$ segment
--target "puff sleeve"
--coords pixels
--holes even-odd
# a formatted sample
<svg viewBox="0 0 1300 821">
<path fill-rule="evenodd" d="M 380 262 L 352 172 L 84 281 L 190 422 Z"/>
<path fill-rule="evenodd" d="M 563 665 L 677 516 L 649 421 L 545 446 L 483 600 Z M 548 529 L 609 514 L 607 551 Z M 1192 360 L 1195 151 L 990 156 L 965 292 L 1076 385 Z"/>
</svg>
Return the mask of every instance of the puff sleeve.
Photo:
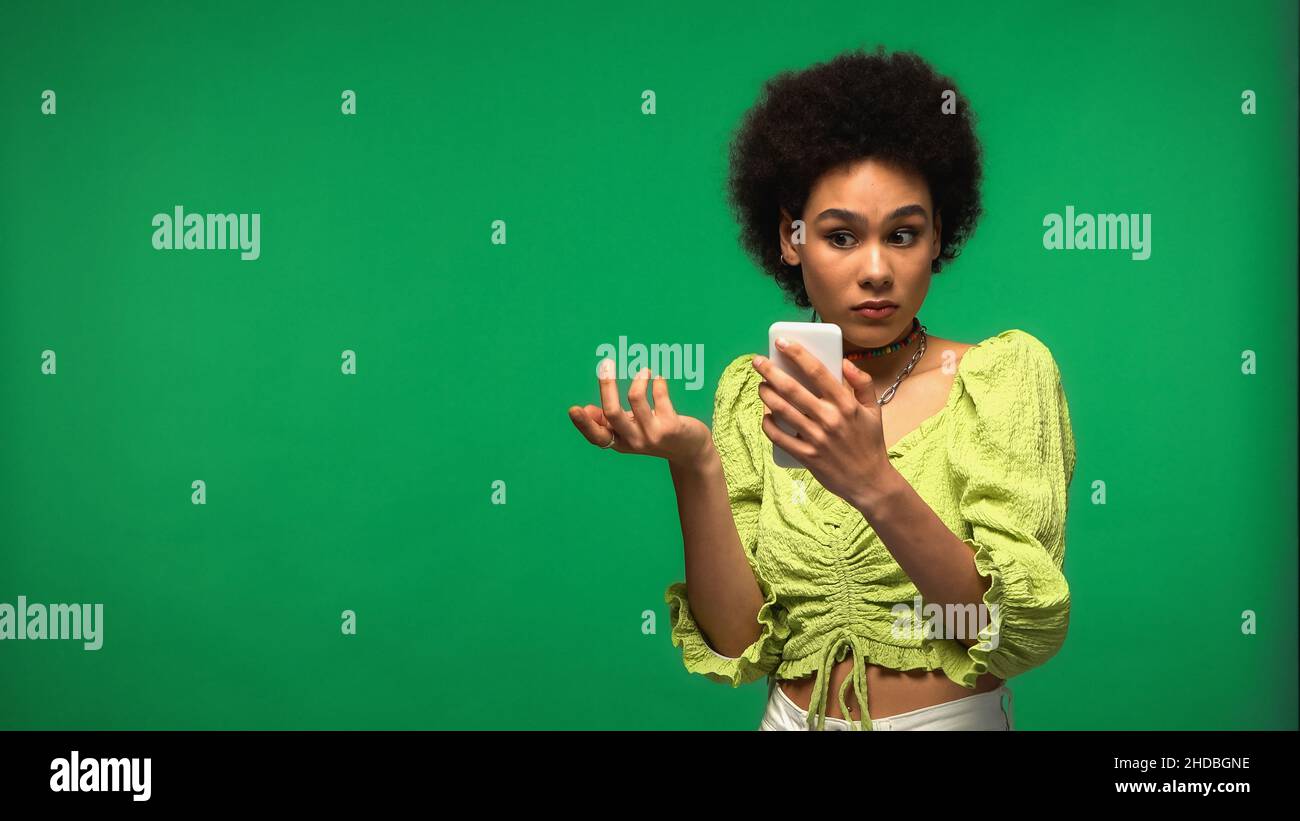
<svg viewBox="0 0 1300 821">
<path fill-rule="evenodd" d="M 973 537 L 963 540 L 972 548 L 978 572 L 992 581 L 983 598 L 990 621 L 967 651 L 971 665 L 964 673 L 964 686 L 973 687 L 978 676 L 988 671 L 1005 680 L 1047 662 L 1061 648 L 1068 630 L 1070 591 L 1063 571 L 1068 491 L 1075 465 L 1075 445 L 1059 370 L 1047 346 L 1025 331 L 1009 330 L 965 354 L 975 358 L 963 370 L 964 394 L 959 401 L 950 452 L 960 509 Z"/>
<path fill-rule="evenodd" d="M 664 595 L 669 608 L 672 644 L 681 648 L 686 669 L 720 683 L 729 683 L 734 687 L 763 678 L 773 672 L 780 663 L 782 650 L 789 633 L 784 610 L 780 605 L 756 558 L 759 516 L 763 491 L 763 472 L 765 452 L 755 435 L 761 436 L 761 400 L 757 392 L 758 375 L 751 365 L 752 355 L 747 354 L 736 358 L 724 368 L 715 394 L 712 429 L 713 441 L 722 461 L 732 515 L 745 553 L 765 600 L 757 614 L 762 634 L 738 657 L 723 656 L 710 646 L 692 617 L 684 581 L 671 584 Z"/>
</svg>

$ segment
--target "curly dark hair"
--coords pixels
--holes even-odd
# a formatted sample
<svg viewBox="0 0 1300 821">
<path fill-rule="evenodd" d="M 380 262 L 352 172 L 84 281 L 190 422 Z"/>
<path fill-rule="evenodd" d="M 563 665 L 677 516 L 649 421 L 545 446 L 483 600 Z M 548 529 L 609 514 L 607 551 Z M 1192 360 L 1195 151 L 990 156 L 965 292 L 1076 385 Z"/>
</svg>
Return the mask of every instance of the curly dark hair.
<svg viewBox="0 0 1300 821">
<path fill-rule="evenodd" d="M 942 216 L 940 255 L 931 264 L 932 274 L 941 271 L 944 263 L 956 258 L 981 216 L 982 149 L 975 133 L 976 115 L 953 81 L 935 71 L 922 57 L 908 51 L 885 55 L 883 44 L 872 54 L 857 48 L 803 70 L 781 72 L 765 82 L 756 104 L 746 112 L 731 141 L 727 195 L 740 228 L 738 240 L 764 271 L 773 276 L 799 307 L 811 307 L 803 282 L 802 265 L 787 266 L 781 258 L 779 227 L 782 207 L 794 218 L 799 218 L 815 181 L 826 172 L 849 162 L 873 157 L 916 171 L 926 179 L 936 209 Z M 943 112 L 945 99 L 955 103 L 956 113 Z"/>
</svg>

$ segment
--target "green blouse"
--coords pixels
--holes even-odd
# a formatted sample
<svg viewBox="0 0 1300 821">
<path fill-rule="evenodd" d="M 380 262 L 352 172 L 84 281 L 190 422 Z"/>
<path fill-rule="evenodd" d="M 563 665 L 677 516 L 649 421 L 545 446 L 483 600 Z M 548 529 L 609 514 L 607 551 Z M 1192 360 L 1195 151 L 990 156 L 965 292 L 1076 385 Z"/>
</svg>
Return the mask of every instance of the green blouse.
<svg viewBox="0 0 1300 821">
<path fill-rule="evenodd" d="M 981 673 L 1008 679 L 1045 662 L 1059 650 L 1067 633 L 1070 597 L 1063 569 L 1068 492 L 1075 464 L 1075 444 L 1059 370 L 1048 348 L 1030 333 L 1012 328 L 975 344 L 962 355 L 946 405 L 902 438 L 887 452 L 891 463 L 971 551 L 976 569 L 992 583 L 984 596 L 987 624 L 969 649 L 954 638 L 937 638 L 923 630 L 896 630 L 895 604 L 911 608 L 920 594 L 860 512 L 822 486 L 808 470 L 779 468 L 772 460 L 772 442 L 761 429 L 764 406 L 756 389 L 762 378 L 751 364 L 752 353 L 737 357 L 723 370 L 715 396 L 712 434 L 724 468 L 734 522 L 765 601 L 757 613 L 762 635 L 738 657 L 722 656 L 711 647 L 692 618 L 684 580 L 667 587 L 672 644 L 682 648 L 686 670 L 735 686 L 762 678 L 791 680 L 817 672 L 809 713 L 810 728 L 824 729 L 830 669 L 851 650 L 855 668 L 838 692 L 843 715 L 849 715 L 845 692 L 851 681 L 860 695 L 864 730 L 872 726 L 866 707 L 866 662 L 898 670 L 940 669 L 953 681 L 972 690 Z"/>
</svg>

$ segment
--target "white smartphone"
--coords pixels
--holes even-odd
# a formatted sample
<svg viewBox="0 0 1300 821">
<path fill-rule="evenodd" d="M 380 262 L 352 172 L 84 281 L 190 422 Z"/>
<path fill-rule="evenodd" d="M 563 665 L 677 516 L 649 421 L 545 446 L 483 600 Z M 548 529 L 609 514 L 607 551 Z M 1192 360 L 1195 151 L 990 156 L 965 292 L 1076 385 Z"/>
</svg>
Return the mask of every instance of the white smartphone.
<svg viewBox="0 0 1300 821">
<path fill-rule="evenodd" d="M 843 384 L 843 356 L 842 333 L 840 327 L 833 323 L 779 321 L 772 324 L 769 329 L 769 357 L 776 366 L 789 374 L 815 394 L 817 392 L 801 370 L 794 366 L 784 354 L 778 350 L 775 343 L 778 336 L 797 342 L 820 361 L 838 383 Z M 780 467 L 800 469 L 805 467 L 797 458 L 773 442 L 773 462 Z M 796 436 L 797 432 L 778 418 L 773 417 L 776 424 L 784 431 Z"/>
</svg>

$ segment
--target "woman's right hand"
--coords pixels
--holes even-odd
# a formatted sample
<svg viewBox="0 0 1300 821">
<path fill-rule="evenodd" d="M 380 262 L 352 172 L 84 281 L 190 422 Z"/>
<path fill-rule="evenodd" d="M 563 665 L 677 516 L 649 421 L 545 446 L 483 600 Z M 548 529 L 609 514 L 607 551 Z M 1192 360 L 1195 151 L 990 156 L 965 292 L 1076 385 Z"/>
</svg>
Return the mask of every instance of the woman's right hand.
<svg viewBox="0 0 1300 821">
<path fill-rule="evenodd" d="M 632 380 L 628 393 L 631 412 L 624 411 L 620 401 L 612 360 L 604 360 L 598 370 L 598 382 L 602 405 L 571 406 L 568 411 L 571 421 L 591 444 L 620 452 L 662 457 L 675 464 L 687 464 L 701 457 L 712 444 L 711 431 L 703 421 L 676 413 L 670 400 L 666 380 L 658 376 L 653 378 L 653 410 L 647 400 L 647 386 L 651 381 L 648 368 L 640 370 Z"/>
</svg>

